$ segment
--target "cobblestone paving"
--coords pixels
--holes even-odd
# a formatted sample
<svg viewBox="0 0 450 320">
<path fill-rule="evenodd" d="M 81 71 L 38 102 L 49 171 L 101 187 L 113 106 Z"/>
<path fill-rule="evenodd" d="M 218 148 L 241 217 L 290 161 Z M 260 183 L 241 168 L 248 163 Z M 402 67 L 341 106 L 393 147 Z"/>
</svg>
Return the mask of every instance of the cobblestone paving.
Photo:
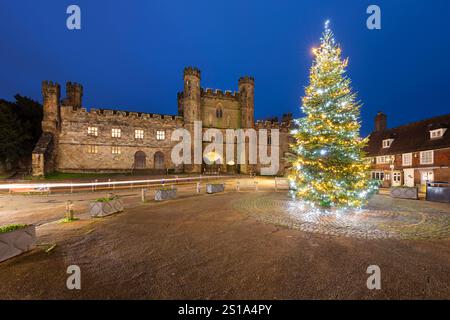
<svg viewBox="0 0 450 320">
<path fill-rule="evenodd" d="M 439 204 L 421 201 L 391 199 L 387 196 L 377 195 L 371 199 L 367 208 L 359 211 L 351 211 L 327 213 L 319 213 L 302 208 L 299 203 L 292 200 L 283 192 L 276 193 L 256 193 L 234 201 L 232 206 L 237 210 L 261 221 L 303 231 L 336 236 L 341 236 L 368 239 L 437 239 L 450 238 L 450 204 Z"/>
</svg>

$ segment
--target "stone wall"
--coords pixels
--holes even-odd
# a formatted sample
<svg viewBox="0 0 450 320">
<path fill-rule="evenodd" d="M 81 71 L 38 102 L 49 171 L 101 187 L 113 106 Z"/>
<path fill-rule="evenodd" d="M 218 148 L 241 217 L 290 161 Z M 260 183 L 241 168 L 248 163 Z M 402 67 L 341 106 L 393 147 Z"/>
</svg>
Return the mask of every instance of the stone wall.
<svg viewBox="0 0 450 320">
<path fill-rule="evenodd" d="M 219 90 L 214 91 L 211 89 L 205 89 L 207 90 L 202 92 L 201 106 L 202 122 L 204 127 L 225 128 L 241 128 L 241 112 L 240 105 L 238 98 L 239 93 L 236 92 L 232 93 L 229 91 L 223 92 Z M 217 117 L 217 110 L 222 110 L 221 117 Z"/>
<path fill-rule="evenodd" d="M 64 106 L 60 108 L 62 121 L 58 147 L 58 161 L 57 170 L 62 171 L 123 171 L 134 169 L 136 151 L 145 152 L 145 167 L 139 169 L 155 169 L 154 154 L 161 151 L 164 155 L 164 168 L 175 168 L 170 159 L 171 148 L 178 142 L 171 142 L 171 135 L 172 131 L 183 126 L 182 118 L 177 116 L 164 116 L 151 114 L 92 109 L 88 112 L 84 107 L 79 109 Z M 157 134 L 158 130 L 165 131 L 165 140 L 157 140 Z M 97 127 L 97 136 L 88 134 L 88 127 Z M 112 128 L 121 130 L 121 137 L 112 137 Z M 143 130 L 143 139 L 135 139 L 135 130 Z M 120 147 L 120 154 L 112 154 L 112 147 Z"/>
</svg>

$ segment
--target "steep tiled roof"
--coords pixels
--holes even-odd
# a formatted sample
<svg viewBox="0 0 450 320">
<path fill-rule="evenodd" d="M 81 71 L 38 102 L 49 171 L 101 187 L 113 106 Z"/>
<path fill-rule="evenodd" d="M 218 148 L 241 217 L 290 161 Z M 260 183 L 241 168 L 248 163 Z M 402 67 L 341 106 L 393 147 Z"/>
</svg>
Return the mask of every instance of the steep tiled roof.
<svg viewBox="0 0 450 320">
<path fill-rule="evenodd" d="M 365 151 L 370 156 L 388 155 L 444 148 L 450 147 L 450 114 L 440 116 L 416 122 L 379 132 L 374 132 L 369 135 L 369 142 Z M 443 137 L 435 139 L 430 139 L 430 130 L 438 129 L 441 128 L 447 128 Z M 382 148 L 382 141 L 386 139 L 394 139 L 390 147 L 388 148 Z"/>
</svg>

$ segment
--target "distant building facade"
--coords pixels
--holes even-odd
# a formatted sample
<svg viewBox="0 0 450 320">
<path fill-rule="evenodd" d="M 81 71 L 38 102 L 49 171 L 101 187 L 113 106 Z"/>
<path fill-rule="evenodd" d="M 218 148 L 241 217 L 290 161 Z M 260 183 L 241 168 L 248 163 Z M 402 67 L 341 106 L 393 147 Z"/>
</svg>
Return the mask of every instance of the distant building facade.
<svg viewBox="0 0 450 320">
<path fill-rule="evenodd" d="M 201 75 L 199 68 L 187 67 L 184 71 L 184 87 L 182 92 L 178 93 L 178 115 L 165 115 L 91 108 L 87 110 L 82 104 L 83 88 L 80 84 L 68 82 L 66 86 L 66 99 L 60 100 L 61 93 L 59 84 L 46 81 L 42 83 L 44 114 L 42 125 L 43 133 L 33 152 L 32 159 L 33 176 L 41 176 L 53 171 L 68 172 L 129 172 L 135 170 L 162 172 L 169 170 L 176 172 L 199 173 L 205 172 L 260 173 L 260 166 L 247 163 L 239 165 L 236 160 L 225 164 L 225 159 L 210 164 L 174 165 L 171 160 L 171 150 L 179 141 L 171 141 L 171 133 L 178 128 L 185 128 L 192 132 L 194 128 L 194 121 L 202 121 L 203 131 L 209 128 L 217 128 L 225 133 L 225 129 L 268 129 L 270 142 L 270 129 L 279 129 L 280 175 L 284 172 L 286 165 L 284 157 L 289 147 L 289 128 L 291 124 L 291 114 L 284 115 L 282 120 L 254 121 L 254 79 L 250 77 L 243 77 L 238 80 L 238 92 L 204 89 L 200 85 Z M 204 146 L 210 142 L 203 142 Z"/>
<path fill-rule="evenodd" d="M 391 129 L 387 128 L 387 116 L 379 111 L 375 119 L 375 131 L 370 134 L 368 146 L 366 150 L 372 162 L 372 178 L 380 180 L 384 187 L 399 186 L 406 186 L 410 187 L 424 185 L 428 182 L 450 182 L 450 114 L 436 117 L 408 124 Z"/>
</svg>

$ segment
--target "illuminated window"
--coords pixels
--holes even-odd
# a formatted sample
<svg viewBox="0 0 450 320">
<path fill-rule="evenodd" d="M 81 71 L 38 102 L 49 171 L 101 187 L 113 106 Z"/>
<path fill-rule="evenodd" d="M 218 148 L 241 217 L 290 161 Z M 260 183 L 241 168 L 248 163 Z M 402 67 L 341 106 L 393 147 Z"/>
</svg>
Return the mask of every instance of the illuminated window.
<svg viewBox="0 0 450 320">
<path fill-rule="evenodd" d="M 383 148 L 389 148 L 391 145 L 394 139 L 385 139 L 387 140 L 383 140 L 382 145 Z"/>
<path fill-rule="evenodd" d="M 87 146 L 87 153 L 91 154 L 95 154 L 98 153 L 98 147 L 95 145 L 91 145 Z"/>
<path fill-rule="evenodd" d="M 402 162 L 403 166 L 408 166 L 412 165 L 412 153 L 407 153 L 402 155 Z"/>
<path fill-rule="evenodd" d="M 384 172 L 380 171 L 373 171 L 372 174 L 372 179 L 377 180 L 384 180 Z"/>
<path fill-rule="evenodd" d="M 432 130 L 430 132 L 430 138 L 433 139 L 441 138 L 444 134 L 446 130 L 446 128 L 440 128 L 442 129 Z"/>
<path fill-rule="evenodd" d="M 121 154 L 121 150 L 120 147 L 114 146 L 113 146 L 111 150 L 111 153 L 114 154 Z"/>
<path fill-rule="evenodd" d="M 144 130 L 140 129 L 136 129 L 135 132 L 135 139 L 144 139 Z"/>
<path fill-rule="evenodd" d="M 88 135 L 91 136 L 98 136 L 98 128 L 96 127 L 88 127 Z"/>
<path fill-rule="evenodd" d="M 393 182 L 397 182 L 400 183 L 401 181 L 401 173 L 399 172 L 394 172 L 393 175 Z"/>
<path fill-rule="evenodd" d="M 121 136 L 121 129 L 117 128 L 113 128 L 111 131 L 111 136 L 116 138 L 120 138 Z"/>
<path fill-rule="evenodd" d="M 433 150 L 429 150 L 431 151 L 424 151 L 420 152 L 420 164 L 433 164 L 434 160 L 434 155 Z"/>
<path fill-rule="evenodd" d="M 163 130 L 157 130 L 156 136 L 157 140 L 165 140 L 165 131 Z"/>
<path fill-rule="evenodd" d="M 392 160 L 393 162 L 393 157 L 391 156 L 380 156 L 376 158 L 376 163 L 379 164 L 389 164 Z"/>
</svg>

